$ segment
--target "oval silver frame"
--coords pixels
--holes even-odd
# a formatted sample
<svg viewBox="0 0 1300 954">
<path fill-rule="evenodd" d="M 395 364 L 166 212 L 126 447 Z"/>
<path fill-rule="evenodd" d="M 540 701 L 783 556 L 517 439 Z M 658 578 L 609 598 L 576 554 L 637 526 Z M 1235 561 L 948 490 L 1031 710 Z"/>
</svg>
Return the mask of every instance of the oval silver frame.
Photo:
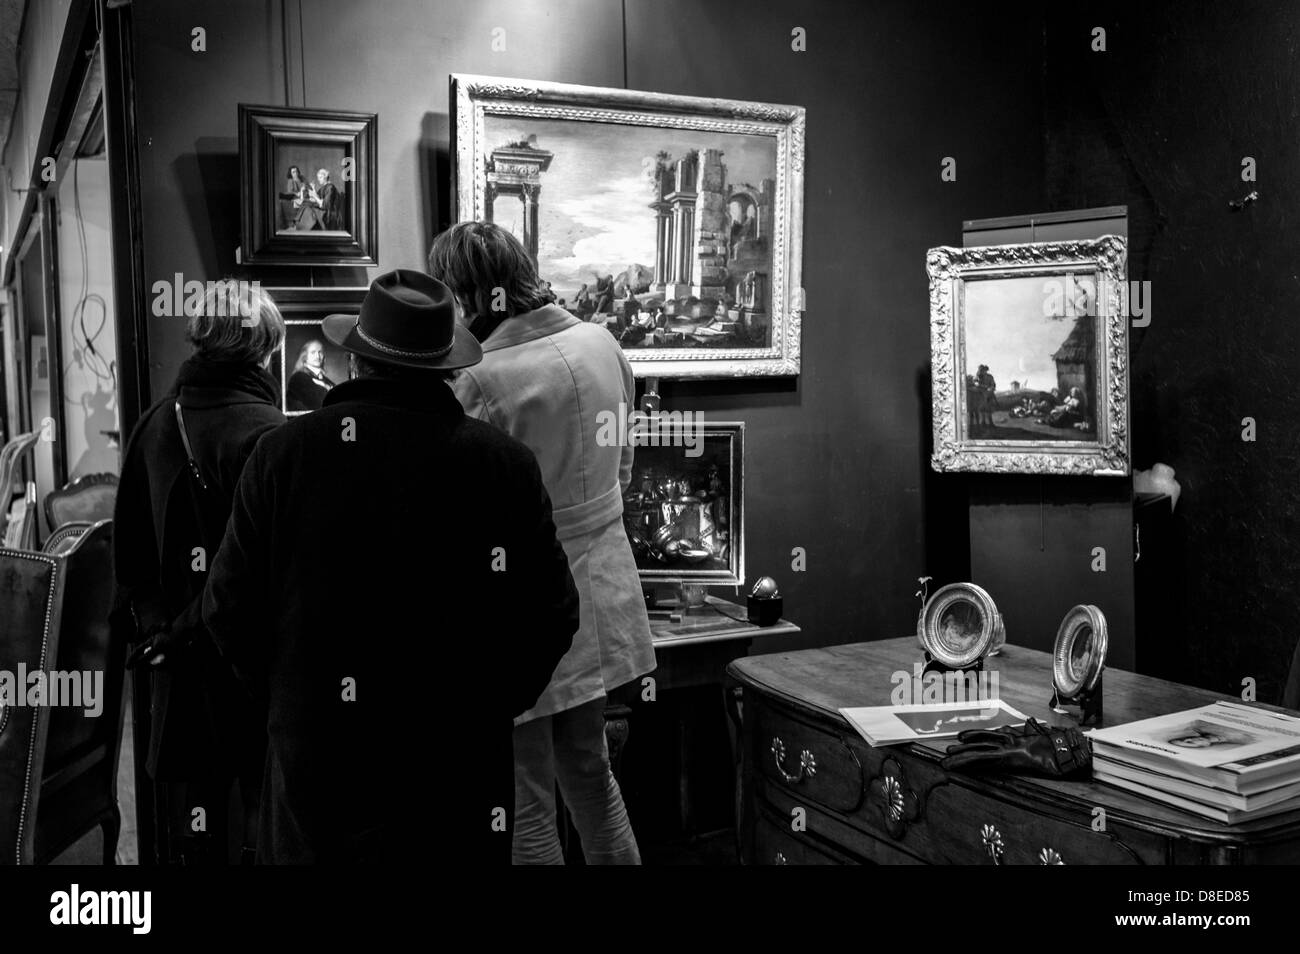
<svg viewBox="0 0 1300 954">
<path fill-rule="evenodd" d="M 917 630 L 918 641 L 934 660 L 951 669 L 968 668 L 980 659 L 997 650 L 1005 641 L 1005 631 L 1001 616 L 991 596 L 975 583 L 949 583 L 930 596 L 919 614 Z M 955 604 L 964 602 L 974 605 L 981 614 L 983 625 L 979 636 L 970 649 L 964 652 L 952 651 L 940 638 L 938 624 L 944 613 Z"/>
<path fill-rule="evenodd" d="M 1059 697 L 1069 699 L 1095 688 L 1104 670 L 1108 644 L 1108 631 L 1105 616 L 1097 606 L 1080 604 L 1074 607 L 1064 617 L 1055 640 L 1053 658 L 1053 684 Z M 1076 670 L 1072 662 L 1076 642 L 1087 628 L 1091 630 L 1091 644 L 1088 648 L 1082 672 Z"/>
</svg>

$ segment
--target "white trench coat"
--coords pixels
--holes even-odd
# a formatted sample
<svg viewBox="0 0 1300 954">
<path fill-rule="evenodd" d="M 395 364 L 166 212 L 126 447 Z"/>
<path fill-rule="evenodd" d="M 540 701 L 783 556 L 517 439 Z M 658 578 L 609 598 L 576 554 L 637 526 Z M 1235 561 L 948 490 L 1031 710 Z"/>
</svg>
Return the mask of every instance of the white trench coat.
<svg viewBox="0 0 1300 954">
<path fill-rule="evenodd" d="M 636 566 L 622 523 L 622 498 L 631 478 L 632 446 L 600 446 L 595 440 L 605 413 L 626 415 L 634 401 L 634 374 L 620 346 L 606 328 L 582 322 L 557 305 L 548 306 L 504 320 L 483 344 L 483 362 L 458 373 L 452 385 L 467 414 L 497 426 L 529 447 L 537 458 L 553 508 L 554 521 L 580 596 L 580 627 L 544 693 L 533 708 L 516 719 L 516 725 L 587 703 L 656 668 L 649 625 Z"/>
</svg>

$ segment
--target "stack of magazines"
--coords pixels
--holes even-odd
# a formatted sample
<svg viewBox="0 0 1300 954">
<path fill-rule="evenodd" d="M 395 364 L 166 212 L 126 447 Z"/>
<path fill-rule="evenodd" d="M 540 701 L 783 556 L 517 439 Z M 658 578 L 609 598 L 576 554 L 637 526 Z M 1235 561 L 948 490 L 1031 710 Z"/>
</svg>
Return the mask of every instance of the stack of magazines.
<svg viewBox="0 0 1300 954">
<path fill-rule="evenodd" d="M 1219 702 L 1199 708 L 1091 732 L 1095 779 L 1211 819 L 1233 824 L 1290 811 L 1300 811 L 1300 718 L 1235 703 Z"/>
</svg>

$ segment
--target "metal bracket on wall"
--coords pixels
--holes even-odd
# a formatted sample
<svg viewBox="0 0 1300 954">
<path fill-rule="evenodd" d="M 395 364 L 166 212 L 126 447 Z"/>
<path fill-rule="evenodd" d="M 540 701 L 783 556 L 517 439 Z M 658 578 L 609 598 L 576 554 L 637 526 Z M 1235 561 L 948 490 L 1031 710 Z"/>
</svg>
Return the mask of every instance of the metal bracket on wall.
<svg viewBox="0 0 1300 954">
<path fill-rule="evenodd" d="M 646 377 L 645 382 L 645 388 L 641 402 L 641 411 L 648 416 L 657 415 L 661 406 L 661 400 L 659 392 L 659 377 Z"/>
</svg>

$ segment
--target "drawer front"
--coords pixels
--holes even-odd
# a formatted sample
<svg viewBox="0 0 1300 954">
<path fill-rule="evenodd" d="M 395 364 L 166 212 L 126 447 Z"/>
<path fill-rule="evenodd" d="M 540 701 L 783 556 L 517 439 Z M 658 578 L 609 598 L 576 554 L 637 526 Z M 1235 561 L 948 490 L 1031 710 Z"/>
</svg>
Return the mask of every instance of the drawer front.
<svg viewBox="0 0 1300 954">
<path fill-rule="evenodd" d="M 867 783 L 865 804 L 855 820 L 880 829 L 902 846 L 934 863 L 971 864 L 1142 864 L 1142 859 L 1112 831 L 1093 831 L 1086 815 L 1076 821 L 1054 816 L 1023 802 L 1009 792 L 1005 800 L 978 792 L 951 779 L 939 766 L 894 750 L 865 748 Z"/>
<path fill-rule="evenodd" d="M 1111 835 L 992 799 L 952 784 L 945 784 L 934 787 L 927 796 L 928 827 L 931 832 L 944 834 L 933 847 L 941 860 L 957 864 L 1029 864 L 1038 865 L 1085 864 L 1130 865 L 1142 863 L 1136 855 Z"/>
<path fill-rule="evenodd" d="M 798 834 L 791 829 L 789 821 L 775 818 L 765 811 L 760 811 L 755 821 L 752 858 L 757 865 L 838 865 L 843 863 L 826 849 L 815 844 L 806 832 Z"/>
<path fill-rule="evenodd" d="M 797 799 L 842 813 L 853 813 L 863 805 L 865 793 L 865 781 L 862 763 L 857 755 L 841 736 L 828 726 L 820 726 L 772 708 L 759 699 L 747 705 L 746 732 L 754 732 L 747 742 L 758 771 L 765 778 L 788 791 Z"/>
</svg>

